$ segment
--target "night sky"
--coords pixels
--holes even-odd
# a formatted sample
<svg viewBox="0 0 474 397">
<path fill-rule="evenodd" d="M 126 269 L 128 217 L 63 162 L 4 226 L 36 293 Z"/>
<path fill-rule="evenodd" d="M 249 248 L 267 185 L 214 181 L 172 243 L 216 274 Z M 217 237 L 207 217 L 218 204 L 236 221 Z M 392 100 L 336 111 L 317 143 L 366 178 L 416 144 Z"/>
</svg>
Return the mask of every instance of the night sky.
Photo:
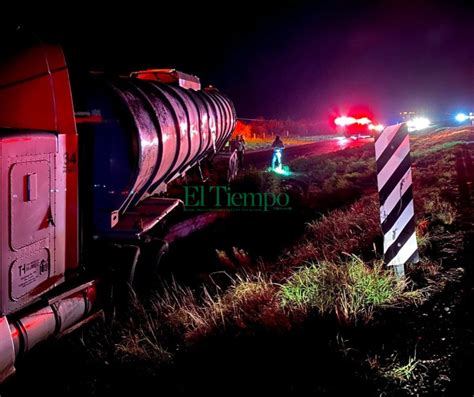
<svg viewBox="0 0 474 397">
<path fill-rule="evenodd" d="M 107 10 L 79 4 L 72 13 L 62 18 L 52 15 L 25 20 L 14 14 L 1 23 L 4 31 L 19 23 L 45 41 L 57 41 L 64 45 L 70 66 L 76 68 L 123 72 L 149 67 L 173 67 L 199 76 L 204 84 L 213 84 L 233 99 L 240 117 L 293 118 L 323 119 L 335 109 L 343 111 L 355 104 L 369 106 L 383 123 L 402 110 L 416 110 L 434 114 L 462 111 L 474 111 L 474 7 L 467 2 L 453 1 L 335 1 L 303 3 L 289 2 L 294 6 L 262 6 L 255 2 L 225 2 L 208 5 L 198 2 L 192 6 L 179 2 L 167 2 L 168 7 L 156 2 L 151 6 L 140 2 Z"/>
</svg>

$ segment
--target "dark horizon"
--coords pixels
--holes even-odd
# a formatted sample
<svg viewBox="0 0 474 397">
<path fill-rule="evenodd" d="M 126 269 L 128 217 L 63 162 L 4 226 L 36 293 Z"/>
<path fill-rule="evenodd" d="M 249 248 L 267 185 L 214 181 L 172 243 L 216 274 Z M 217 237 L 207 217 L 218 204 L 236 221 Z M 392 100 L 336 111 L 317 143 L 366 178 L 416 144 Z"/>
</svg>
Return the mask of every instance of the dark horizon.
<svg viewBox="0 0 474 397">
<path fill-rule="evenodd" d="M 214 15 L 217 6 L 171 8 L 171 6 L 130 10 L 92 12 L 86 9 L 75 11 L 73 16 L 65 19 L 53 17 L 27 21 L 12 17 L 8 22 L 10 26 L 19 23 L 44 41 L 56 41 L 63 44 L 71 67 L 121 72 L 150 67 L 171 67 L 199 76 L 204 85 L 213 84 L 234 101 L 239 117 L 250 118 L 259 117 L 285 119 L 305 118 L 322 120 L 332 113 L 346 111 L 353 105 L 364 105 L 371 109 L 377 119 L 386 123 L 400 111 L 412 110 L 435 114 L 474 111 L 474 99 L 472 83 L 474 75 L 474 52 L 469 47 L 469 41 L 474 33 L 474 9 L 468 2 L 415 1 L 406 6 L 394 1 L 363 1 L 351 2 L 335 1 L 315 4 L 299 3 L 291 7 L 276 6 L 262 11 L 248 3 L 232 10 L 222 8 L 220 15 Z"/>
</svg>

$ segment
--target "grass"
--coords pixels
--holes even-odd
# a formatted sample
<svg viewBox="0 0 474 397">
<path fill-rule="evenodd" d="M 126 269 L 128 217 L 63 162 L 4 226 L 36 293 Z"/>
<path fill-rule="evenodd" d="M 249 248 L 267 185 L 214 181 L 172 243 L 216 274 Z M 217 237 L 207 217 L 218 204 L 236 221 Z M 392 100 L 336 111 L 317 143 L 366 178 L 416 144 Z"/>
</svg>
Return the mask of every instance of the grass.
<svg viewBox="0 0 474 397">
<path fill-rule="evenodd" d="M 363 198 L 346 208 L 332 211 L 318 219 L 308 223 L 301 243 L 297 244 L 285 253 L 280 260 L 280 268 L 289 269 L 300 266 L 309 261 L 325 260 L 334 262 L 344 257 L 347 253 L 360 254 L 371 250 L 375 241 L 380 237 L 380 229 L 378 213 L 378 202 L 375 195 Z"/>
<path fill-rule="evenodd" d="M 416 377 L 416 371 L 419 365 L 420 365 L 420 361 L 416 359 L 416 355 L 408 358 L 408 362 L 404 365 L 400 364 L 395 364 L 390 368 L 383 371 L 383 375 L 388 378 L 394 380 L 401 382 L 406 382 L 411 380 Z"/>
<path fill-rule="evenodd" d="M 429 154 L 435 153 L 441 151 L 463 144 L 463 141 L 462 141 L 456 140 L 458 141 L 453 141 L 441 143 L 433 146 L 414 151 L 411 154 L 412 159 L 420 158 Z"/>
<path fill-rule="evenodd" d="M 283 307 L 306 311 L 316 310 L 320 315 L 335 314 L 338 320 L 343 323 L 349 323 L 359 321 L 368 322 L 371 318 L 375 308 L 385 306 L 408 300 L 413 303 L 422 301 L 422 293 L 415 295 L 406 295 L 406 280 L 397 278 L 392 272 L 383 267 L 383 262 L 379 260 L 369 264 L 355 256 L 351 256 L 348 260 L 342 263 L 326 262 L 321 262 L 304 267 L 295 272 L 281 287 L 280 294 Z"/>
<path fill-rule="evenodd" d="M 472 141 L 473 135 L 472 128 L 460 127 L 458 128 L 445 129 L 438 132 L 412 137 L 411 141 L 412 151 L 412 155 L 417 158 L 455 147 L 461 142 Z"/>
<path fill-rule="evenodd" d="M 276 326 L 287 322 L 280 309 L 276 291 L 278 287 L 261 274 L 232 277 L 230 286 L 224 291 L 219 291 L 211 293 L 209 289 L 203 288 L 201 294 L 197 294 L 188 288 L 181 287 L 175 282 L 165 285 L 162 291 L 148 301 L 136 301 L 130 311 L 128 320 L 125 325 L 122 322 L 121 340 L 118 344 L 117 352 L 126 356 L 134 356 L 138 358 L 158 357 L 162 360 L 168 359 L 168 352 L 158 341 L 166 341 L 170 344 L 182 344 L 187 345 L 214 335 L 225 333 L 228 328 L 234 330 Z"/>
<path fill-rule="evenodd" d="M 456 208 L 449 201 L 442 200 L 439 196 L 435 195 L 430 197 L 425 201 L 424 208 L 425 211 L 430 214 L 430 217 L 433 222 L 439 222 L 445 225 L 452 225 L 455 221 L 458 215 Z"/>
<path fill-rule="evenodd" d="M 372 147 L 367 147 L 345 150 L 343 155 L 326 155 L 315 157 L 302 157 L 293 161 L 289 164 L 290 168 L 295 172 L 302 175 L 301 178 L 306 182 L 316 187 L 321 187 L 323 183 L 331 180 L 344 179 L 352 180 L 356 177 L 371 178 L 375 176 L 375 160 Z M 326 190 L 329 185 L 320 190 Z"/>
<path fill-rule="evenodd" d="M 293 318 L 303 318 L 313 312 L 323 316 L 334 316 L 340 323 L 351 324 L 360 321 L 365 323 L 371 320 L 374 309 L 404 304 L 420 303 L 424 298 L 423 292 L 406 289 L 407 280 L 397 279 L 391 271 L 384 268 L 381 261 L 367 263 L 352 255 L 344 263 L 320 262 L 297 269 L 284 283 L 276 283 L 262 273 L 229 276 L 231 283 L 227 289 L 212 293 L 205 287 L 200 295 L 173 282 L 167 286 L 147 303 L 134 299 L 126 321 L 121 321 L 118 341 L 115 345 L 115 354 L 123 360 L 137 359 L 165 362 L 172 358 L 169 346 L 174 344 L 188 346 L 210 337 L 228 333 L 235 335 L 243 333 L 252 334 L 264 329 L 289 330 Z"/>
<path fill-rule="evenodd" d="M 423 365 L 421 361 L 416 358 L 416 351 L 414 355 L 408 357 L 406 364 L 402 364 L 397 358 L 396 353 L 392 354 L 387 365 L 381 365 L 379 356 L 368 357 L 367 361 L 371 369 L 380 374 L 384 378 L 391 381 L 394 381 L 400 384 L 404 384 L 417 378 L 419 374 L 419 368 Z"/>
<path fill-rule="evenodd" d="M 302 158 L 297 159 L 288 164 L 294 174 L 294 178 L 308 186 L 308 196 L 304 207 L 325 213 L 336 208 L 340 208 L 352 203 L 361 197 L 376 191 L 376 183 L 375 162 L 373 149 L 368 145 L 360 148 L 349 149 L 338 155 L 330 154 L 316 157 Z"/>
<path fill-rule="evenodd" d="M 109 332 L 112 332 L 112 338 L 117 341 L 113 344 L 114 356 L 124 361 L 136 360 L 138 357 L 141 360 L 152 360 L 158 363 L 166 362 L 170 360 L 172 355 L 163 345 L 159 313 L 154 310 L 149 310 L 135 294 L 133 291 L 130 291 L 130 309 L 122 319 L 113 321 L 112 326 Z"/>
<path fill-rule="evenodd" d="M 421 253 L 425 252 L 430 246 L 431 248 L 431 238 L 430 234 L 428 230 L 429 224 L 429 220 L 425 218 L 418 221 L 416 227 L 416 235 L 418 248 Z"/>
<path fill-rule="evenodd" d="M 241 192 L 254 193 L 271 192 L 278 194 L 282 192 L 282 179 L 276 174 L 272 172 L 265 172 L 252 166 L 250 166 L 244 174 L 239 174 L 235 180 L 231 182 L 230 186 L 231 192 Z"/>
</svg>

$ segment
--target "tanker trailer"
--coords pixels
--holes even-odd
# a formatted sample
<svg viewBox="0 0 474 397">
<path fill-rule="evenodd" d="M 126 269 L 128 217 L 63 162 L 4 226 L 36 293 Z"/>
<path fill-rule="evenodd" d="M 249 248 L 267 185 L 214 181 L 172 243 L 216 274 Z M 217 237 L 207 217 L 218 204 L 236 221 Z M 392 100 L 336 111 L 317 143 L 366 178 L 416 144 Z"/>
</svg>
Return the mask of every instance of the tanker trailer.
<svg viewBox="0 0 474 397">
<path fill-rule="evenodd" d="M 198 78 L 173 70 L 149 70 L 133 73 L 130 77 L 111 79 L 104 76 L 95 76 L 90 80 L 85 98 L 81 98 L 80 113 L 84 118 L 78 118 L 79 147 L 82 163 L 80 184 L 84 191 L 82 195 L 84 205 L 88 201 L 91 216 L 90 235 L 95 239 L 137 239 L 153 227 L 163 214 L 169 213 L 178 203 L 177 199 L 156 198 L 166 191 L 167 184 L 219 151 L 229 138 L 235 126 L 235 111 L 231 102 L 214 88 L 201 90 Z"/>
<path fill-rule="evenodd" d="M 109 260 L 104 268 L 94 256 L 100 251 L 104 260 L 111 247 L 119 253 L 130 248 L 134 252 L 128 268 L 134 269 L 144 244 L 153 242 L 153 232 L 180 202 L 177 198 L 161 197 L 169 183 L 214 154 L 229 139 L 235 124 L 235 113 L 232 103 L 215 89 L 201 89 L 197 78 L 172 70 L 148 70 L 125 77 L 91 76 L 89 83 L 82 85 L 80 96 L 71 91 L 68 71 L 62 50 L 57 45 L 27 46 L 4 56 L 0 61 L 0 175 L 2 186 L 0 196 L 0 383 L 13 373 L 16 358 L 49 337 L 63 335 L 98 317 L 103 316 L 103 307 L 120 264 Z"/>
<path fill-rule="evenodd" d="M 152 69 L 133 73 L 128 77 L 117 78 L 99 74 L 90 76 L 81 82 L 79 90 L 73 90 L 79 139 L 80 176 L 81 262 L 86 263 L 96 262 L 98 266 L 112 260 L 116 261 L 128 282 L 134 283 L 136 269 L 147 279 L 149 273 L 157 269 L 163 254 L 168 250 L 168 243 L 159 232 L 170 213 L 183 204 L 179 199 L 165 196 L 167 185 L 194 167 L 200 167 L 201 162 L 214 156 L 225 144 L 232 134 L 236 121 L 235 111 L 232 102 L 216 89 L 211 87 L 201 90 L 199 78 L 171 69 Z"/>
</svg>

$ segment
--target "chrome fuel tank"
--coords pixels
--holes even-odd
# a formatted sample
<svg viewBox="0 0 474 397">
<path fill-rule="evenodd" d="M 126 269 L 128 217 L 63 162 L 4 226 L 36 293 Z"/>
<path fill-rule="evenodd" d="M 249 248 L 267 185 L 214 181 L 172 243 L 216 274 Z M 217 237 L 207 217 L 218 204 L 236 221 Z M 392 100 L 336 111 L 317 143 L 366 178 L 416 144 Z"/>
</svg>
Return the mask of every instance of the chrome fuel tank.
<svg viewBox="0 0 474 397">
<path fill-rule="evenodd" d="M 87 183 L 92 190 L 95 229 L 113 228 L 113 214 L 119 215 L 145 199 L 166 189 L 166 184 L 183 174 L 189 169 L 222 148 L 229 138 L 235 126 L 236 118 L 234 106 L 228 98 L 215 89 L 195 90 L 154 80 L 147 80 L 130 77 L 118 79 L 96 78 L 88 94 L 86 117 L 78 119 L 79 141 L 81 148 L 81 165 L 88 164 L 82 171 L 89 175 Z"/>
</svg>

